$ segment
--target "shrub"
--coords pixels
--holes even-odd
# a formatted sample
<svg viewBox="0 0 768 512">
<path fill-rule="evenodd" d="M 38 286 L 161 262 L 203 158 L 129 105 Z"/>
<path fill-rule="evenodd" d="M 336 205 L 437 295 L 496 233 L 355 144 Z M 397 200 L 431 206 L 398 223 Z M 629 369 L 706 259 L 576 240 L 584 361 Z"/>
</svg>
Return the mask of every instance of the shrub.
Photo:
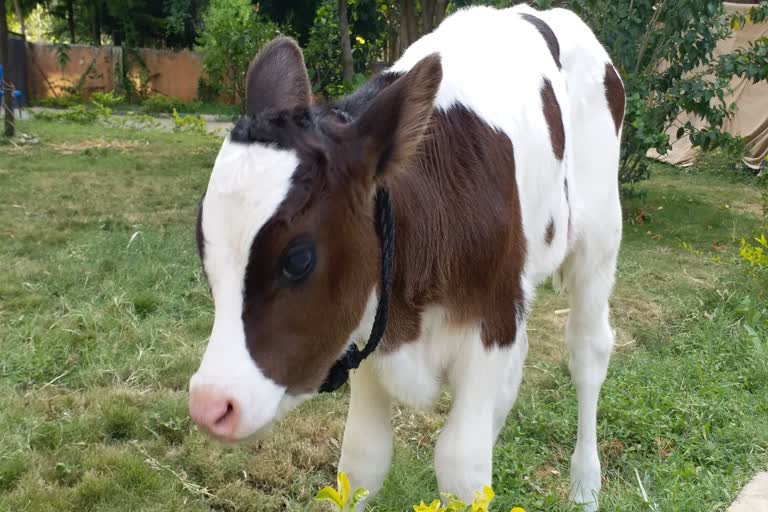
<svg viewBox="0 0 768 512">
<path fill-rule="evenodd" d="M 248 0 L 212 0 L 203 17 L 203 29 L 198 41 L 197 49 L 202 55 L 204 68 L 208 75 L 208 86 L 215 86 L 218 92 L 225 94 L 241 104 L 241 111 L 244 111 L 246 73 L 251 60 L 260 47 L 280 33 L 278 26 L 257 14 Z"/>
<path fill-rule="evenodd" d="M 82 97 L 70 94 L 66 94 L 61 96 L 44 98 L 37 100 L 36 104 L 42 107 L 57 108 L 67 108 L 72 107 L 82 102 Z"/>
<path fill-rule="evenodd" d="M 342 78 L 342 64 L 340 42 L 339 25 L 335 0 L 325 0 L 318 7 L 310 34 L 307 46 L 304 52 L 310 80 L 313 85 L 313 93 L 329 97 L 342 96 L 346 91 Z"/>
<path fill-rule="evenodd" d="M 77 105 L 62 112 L 39 112 L 34 115 L 37 118 L 50 121 L 66 121 L 81 124 L 92 124 L 100 120 L 109 120 L 112 110 L 96 103 L 89 107 L 82 105 Z"/>
<path fill-rule="evenodd" d="M 336 0 L 324 0 L 318 7 L 307 45 L 304 52 L 310 79 L 313 85 L 313 93 L 328 97 L 336 97 L 352 91 L 365 82 L 370 62 L 380 57 L 386 25 L 383 15 L 369 0 L 350 0 L 349 5 L 350 26 L 353 33 L 351 41 L 355 75 L 351 84 L 344 84 L 342 76 L 341 41 Z"/>
<path fill-rule="evenodd" d="M 91 102 L 96 103 L 104 107 L 113 108 L 117 105 L 123 103 L 125 99 L 123 96 L 116 96 L 113 90 L 112 92 L 102 93 L 96 92 L 91 95 Z"/>
<path fill-rule="evenodd" d="M 667 130 L 677 125 L 676 137 L 688 136 L 694 145 L 708 150 L 717 147 L 738 148 L 733 137 L 721 131 L 722 124 L 733 112 L 734 106 L 726 102 L 725 95 L 729 90 L 729 82 L 735 76 L 745 76 L 754 81 L 768 78 L 768 40 L 758 40 L 750 48 L 712 58 L 716 44 L 748 22 L 762 22 L 768 14 L 768 2 L 753 8 L 748 17 L 726 16 L 722 2 L 713 0 L 572 0 L 566 3 L 589 24 L 606 47 L 625 82 L 627 101 L 624 129 L 620 179 L 624 184 L 646 179 L 649 171 L 645 155 L 650 148 L 664 155 L 671 146 Z M 689 122 L 681 125 L 677 120 L 681 113 L 695 114 L 705 121 L 706 126 L 700 129 Z"/>
<path fill-rule="evenodd" d="M 157 95 L 153 95 L 146 98 L 141 104 L 141 111 L 148 113 L 171 113 L 175 110 L 182 110 L 185 104 L 179 99 L 171 96 Z"/>
<path fill-rule="evenodd" d="M 172 112 L 172 118 L 174 125 L 174 131 L 179 132 L 189 132 L 201 134 L 207 134 L 206 126 L 207 126 L 206 120 L 196 116 L 180 116 L 175 109 Z"/>
</svg>

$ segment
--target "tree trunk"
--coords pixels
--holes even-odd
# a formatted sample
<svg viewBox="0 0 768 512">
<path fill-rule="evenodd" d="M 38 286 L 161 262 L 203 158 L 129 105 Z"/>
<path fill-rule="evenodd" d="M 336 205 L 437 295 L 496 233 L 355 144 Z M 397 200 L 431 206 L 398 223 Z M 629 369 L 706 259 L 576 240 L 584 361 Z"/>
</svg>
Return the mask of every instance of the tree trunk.
<svg viewBox="0 0 768 512">
<path fill-rule="evenodd" d="M 67 18 L 68 26 L 70 35 L 71 43 L 74 44 L 76 43 L 75 25 L 73 0 L 67 0 L 66 4 Z"/>
<path fill-rule="evenodd" d="M 14 0 L 14 5 L 17 18 L 20 24 L 20 28 L 21 34 L 26 41 L 26 30 L 25 25 L 24 14 L 22 10 L 21 5 L 19 0 Z"/>
<path fill-rule="evenodd" d="M 418 29 L 416 13 L 415 0 L 400 0 L 399 4 L 400 20 L 400 41 L 399 56 L 418 38 Z"/>
<path fill-rule="evenodd" d="M 338 11 L 341 42 L 342 66 L 342 72 L 343 80 L 345 85 L 351 85 L 354 72 L 354 64 L 352 54 L 350 38 L 350 34 L 347 11 L 348 11 L 348 0 L 338 0 Z"/>
<path fill-rule="evenodd" d="M 96 46 L 101 46 L 101 21 L 102 5 L 100 0 L 97 0 L 93 6 L 93 16 L 92 20 L 93 36 L 93 44 Z"/>
<path fill-rule="evenodd" d="M 437 28 L 444 18 L 447 8 L 448 0 L 436 0 L 435 5 L 433 17 L 433 28 Z"/>
<path fill-rule="evenodd" d="M 434 18 L 435 0 L 422 0 L 422 33 L 427 34 L 431 32 L 434 28 Z"/>
<path fill-rule="evenodd" d="M 5 1 L 0 1 L 0 65 L 3 66 L 5 77 L 7 77 L 9 72 L 8 64 L 9 62 L 9 32 L 7 22 L 7 15 Z M 15 129 L 14 116 L 12 105 L 12 91 L 7 87 L 8 79 L 4 78 L 3 88 L 5 93 L 4 96 L 4 105 L 0 106 L 0 110 L 4 111 L 5 125 L 4 132 L 7 137 L 13 137 Z"/>
<path fill-rule="evenodd" d="M 394 12 L 394 9 L 388 9 L 385 15 L 386 25 L 386 46 L 385 61 L 387 65 L 392 65 L 398 57 L 398 33 L 396 19 Z"/>
</svg>

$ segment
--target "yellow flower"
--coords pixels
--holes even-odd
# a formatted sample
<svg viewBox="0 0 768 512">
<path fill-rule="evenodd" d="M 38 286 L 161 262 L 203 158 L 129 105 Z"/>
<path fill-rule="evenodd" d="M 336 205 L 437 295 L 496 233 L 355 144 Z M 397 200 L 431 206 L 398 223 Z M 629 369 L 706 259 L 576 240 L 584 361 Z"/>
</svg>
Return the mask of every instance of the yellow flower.
<svg viewBox="0 0 768 512">
<path fill-rule="evenodd" d="M 476 497 L 472 503 L 471 507 L 472 512 L 488 512 L 488 508 L 495 495 L 494 491 L 489 487 L 485 486 L 482 492 L 476 492 Z"/>
<path fill-rule="evenodd" d="M 509 512 L 525 512 L 525 510 L 523 508 L 519 507 L 515 507 Z"/>
<path fill-rule="evenodd" d="M 360 36 L 356 36 L 355 39 L 357 43 L 361 45 L 365 44 L 365 39 Z"/>
<path fill-rule="evenodd" d="M 414 512 L 438 512 L 441 506 L 441 502 L 438 500 L 434 500 L 430 505 L 426 505 L 423 500 L 419 505 L 413 505 Z"/>
<path fill-rule="evenodd" d="M 337 481 L 338 490 L 328 487 L 321 489 L 317 494 L 315 498 L 316 501 L 321 501 L 325 500 L 330 501 L 335 504 L 340 511 L 344 511 L 349 500 L 350 496 L 350 484 L 347 475 L 343 472 L 338 472 Z"/>
</svg>

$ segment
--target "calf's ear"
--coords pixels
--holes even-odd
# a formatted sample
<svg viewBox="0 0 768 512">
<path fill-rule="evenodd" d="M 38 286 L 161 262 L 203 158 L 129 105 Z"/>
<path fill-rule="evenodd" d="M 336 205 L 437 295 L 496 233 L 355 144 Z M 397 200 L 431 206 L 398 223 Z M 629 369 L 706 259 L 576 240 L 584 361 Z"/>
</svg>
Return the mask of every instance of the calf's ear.
<svg viewBox="0 0 768 512">
<path fill-rule="evenodd" d="M 249 67 L 246 80 L 246 110 L 248 114 L 255 115 L 267 110 L 280 111 L 309 106 L 311 93 L 310 84 L 302 52 L 295 40 L 287 37 L 278 37 L 263 47 L 255 57 Z"/>
<path fill-rule="evenodd" d="M 442 78 L 442 69 L 440 56 L 436 53 L 424 58 L 405 74 L 388 86 L 373 99 L 369 107 L 350 127 L 354 141 L 363 151 L 362 157 L 366 159 L 366 167 L 375 171 L 374 179 L 383 179 L 394 173 L 415 154 L 423 138 L 431 117 L 434 103 Z"/>
</svg>

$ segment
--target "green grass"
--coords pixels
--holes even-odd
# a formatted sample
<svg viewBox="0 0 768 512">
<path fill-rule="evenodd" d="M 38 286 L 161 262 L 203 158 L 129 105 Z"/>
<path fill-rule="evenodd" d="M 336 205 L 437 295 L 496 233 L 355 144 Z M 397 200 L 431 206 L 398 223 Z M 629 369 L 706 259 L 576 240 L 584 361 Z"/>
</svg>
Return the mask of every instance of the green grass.
<svg viewBox="0 0 768 512">
<path fill-rule="evenodd" d="M 320 398 L 305 405 L 275 430 L 275 436 L 257 446 L 223 447 L 207 439 L 192 426 L 186 411 L 186 384 L 198 363 L 212 323 L 213 308 L 196 261 L 193 232 L 195 205 L 205 187 L 220 141 L 212 137 L 26 121 L 18 129 L 38 135 L 42 144 L 18 148 L 0 146 L 0 443 L 0 511 L 236 510 L 241 511 L 323 510 L 311 501 L 318 489 L 333 482 L 346 404 L 346 394 Z M 687 172 L 657 166 L 653 179 L 636 188 L 644 197 L 625 201 L 625 236 L 612 308 L 619 344 L 602 397 L 598 428 L 604 469 L 603 509 L 607 511 L 682 511 L 723 510 L 750 475 L 768 466 L 768 326 L 744 321 L 744 298 L 756 301 L 760 291 L 738 262 L 738 239 L 760 228 L 759 191 L 753 179 L 721 171 L 730 163 L 708 163 Z M 562 340 L 565 300 L 546 286 L 541 289 L 531 328 L 531 349 L 523 390 L 496 450 L 494 485 L 499 512 L 520 504 L 530 511 L 567 511 L 568 464 L 575 437 L 576 397 L 567 377 Z M 396 410 L 396 461 L 373 511 L 407 511 L 414 502 L 438 494 L 431 462 L 436 432 L 444 421 L 447 399 L 432 414 Z M 644 504 L 638 478 L 650 499 Z"/>
</svg>

